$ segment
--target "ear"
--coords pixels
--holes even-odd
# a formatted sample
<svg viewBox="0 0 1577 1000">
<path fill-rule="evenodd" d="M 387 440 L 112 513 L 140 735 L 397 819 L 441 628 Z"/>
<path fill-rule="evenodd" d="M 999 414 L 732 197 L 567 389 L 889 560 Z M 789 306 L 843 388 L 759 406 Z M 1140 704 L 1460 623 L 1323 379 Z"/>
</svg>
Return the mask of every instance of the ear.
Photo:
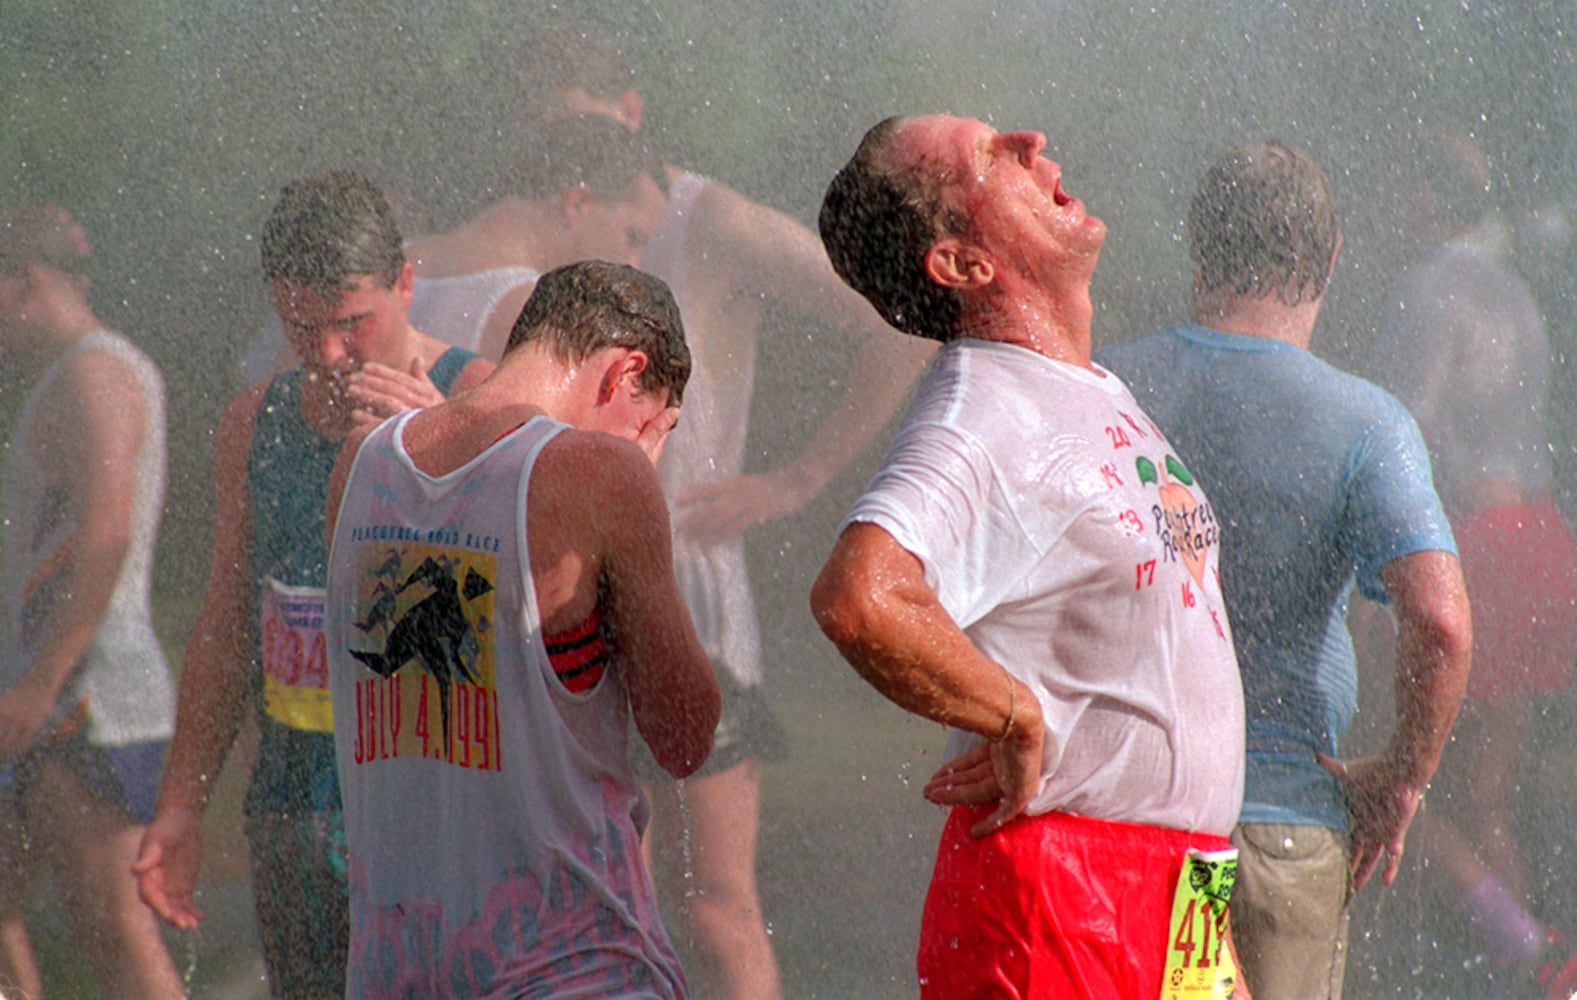
<svg viewBox="0 0 1577 1000">
<path fill-rule="evenodd" d="M 632 395 L 637 391 L 637 380 L 648 366 L 648 358 L 644 352 L 636 350 L 626 350 L 615 357 L 604 370 L 599 387 L 598 400 L 599 405 L 607 405 L 623 390 Z"/>
<path fill-rule="evenodd" d="M 413 296 L 414 286 L 414 269 L 412 264 L 407 260 L 402 267 L 394 282 L 393 291 L 401 301 L 403 306 L 408 308 Z"/>
<path fill-rule="evenodd" d="M 618 112 L 615 117 L 633 131 L 640 131 L 644 114 L 644 106 L 642 98 L 636 91 L 630 90 L 621 95 L 618 101 Z"/>
<path fill-rule="evenodd" d="M 934 244 L 926 253 L 924 263 L 926 274 L 933 282 L 945 288 L 964 290 L 984 288 L 994 280 L 994 262 L 979 247 L 958 237 L 948 237 Z"/>
</svg>

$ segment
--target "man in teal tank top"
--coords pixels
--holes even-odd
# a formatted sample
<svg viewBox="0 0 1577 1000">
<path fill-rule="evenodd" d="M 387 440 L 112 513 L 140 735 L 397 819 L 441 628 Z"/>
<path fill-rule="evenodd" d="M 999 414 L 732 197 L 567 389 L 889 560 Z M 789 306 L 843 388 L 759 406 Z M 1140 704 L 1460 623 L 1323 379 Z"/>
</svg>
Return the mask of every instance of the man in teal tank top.
<svg viewBox="0 0 1577 1000">
<path fill-rule="evenodd" d="M 255 709 L 261 742 L 244 804 L 260 930 L 271 993 L 277 997 L 328 997 L 342 993 L 347 933 L 343 820 L 335 772 L 322 626 L 326 556 L 324 513 L 328 478 L 340 445 L 355 427 L 375 424 L 396 412 L 440 402 L 446 393 L 479 383 L 493 367 L 471 352 L 449 347 L 413 328 L 406 315 L 414 279 L 388 205 L 379 190 L 358 174 L 334 171 L 286 185 L 262 233 L 262 265 L 288 342 L 300 364 L 244 391 L 225 411 L 217 432 L 214 461 L 217 519 L 211 574 L 203 609 L 185 654 L 174 740 L 154 820 L 145 836 L 136 868 L 143 897 L 161 916 L 180 929 L 195 928 L 204 916 L 195 899 L 203 810 L 250 703 Z"/>
</svg>

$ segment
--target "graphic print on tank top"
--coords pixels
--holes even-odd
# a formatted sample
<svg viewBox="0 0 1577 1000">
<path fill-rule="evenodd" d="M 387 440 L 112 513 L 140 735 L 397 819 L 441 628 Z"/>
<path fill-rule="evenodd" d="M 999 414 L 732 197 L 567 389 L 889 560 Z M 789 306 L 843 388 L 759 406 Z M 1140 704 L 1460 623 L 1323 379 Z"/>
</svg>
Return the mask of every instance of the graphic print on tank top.
<svg viewBox="0 0 1577 1000">
<path fill-rule="evenodd" d="M 400 757 L 439 759 L 463 768 L 501 771 L 494 647 L 494 587 L 496 555 L 471 549 L 400 541 L 389 545 L 359 545 L 356 550 L 355 595 L 348 653 L 368 668 L 355 682 L 356 736 L 353 755 L 356 763 Z"/>
</svg>

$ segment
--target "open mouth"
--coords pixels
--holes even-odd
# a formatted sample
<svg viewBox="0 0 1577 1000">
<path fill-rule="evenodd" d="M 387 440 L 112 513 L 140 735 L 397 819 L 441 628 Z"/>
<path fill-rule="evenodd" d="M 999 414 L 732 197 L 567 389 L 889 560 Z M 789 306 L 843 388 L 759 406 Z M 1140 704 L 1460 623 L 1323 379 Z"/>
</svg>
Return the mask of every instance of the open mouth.
<svg viewBox="0 0 1577 1000">
<path fill-rule="evenodd" d="M 1052 193 L 1052 197 L 1054 202 L 1057 206 L 1062 207 L 1072 203 L 1074 199 L 1065 193 L 1061 185 L 1060 176 Z"/>
</svg>

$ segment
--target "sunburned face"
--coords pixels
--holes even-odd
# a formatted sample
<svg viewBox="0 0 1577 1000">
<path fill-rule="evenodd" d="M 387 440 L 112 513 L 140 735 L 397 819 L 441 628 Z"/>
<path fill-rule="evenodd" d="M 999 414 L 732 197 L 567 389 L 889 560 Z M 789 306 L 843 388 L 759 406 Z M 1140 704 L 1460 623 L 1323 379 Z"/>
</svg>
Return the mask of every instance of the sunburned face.
<svg viewBox="0 0 1577 1000">
<path fill-rule="evenodd" d="M 411 279 L 408 267 L 390 288 L 374 275 L 355 275 L 349 288 L 329 294 L 297 283 L 281 280 L 273 284 L 274 303 L 289 346 L 308 371 L 335 384 L 370 361 L 401 368 L 409 362 L 411 330 L 405 316 L 411 293 Z"/>
<path fill-rule="evenodd" d="M 945 116 L 927 116 L 904 123 L 888 151 L 902 165 L 920 164 L 937 172 L 948 205 L 968 220 L 968 235 L 1001 262 L 1029 275 L 1046 277 L 1052 269 L 1070 268 L 1087 275 L 1093 268 L 1105 235 L 1105 224 L 1087 212 L 1083 204 L 1063 191 L 1061 166 L 1043 156 L 1047 141 L 1042 133 L 1027 131 L 998 133 L 978 120 Z"/>
</svg>

